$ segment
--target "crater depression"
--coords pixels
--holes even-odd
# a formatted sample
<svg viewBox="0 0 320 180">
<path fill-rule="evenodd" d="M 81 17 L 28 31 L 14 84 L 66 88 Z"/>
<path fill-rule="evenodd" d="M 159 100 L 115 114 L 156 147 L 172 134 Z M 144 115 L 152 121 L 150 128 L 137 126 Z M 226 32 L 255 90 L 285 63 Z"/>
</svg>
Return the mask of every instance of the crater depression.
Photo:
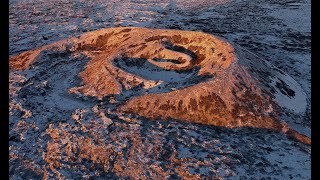
<svg viewBox="0 0 320 180">
<path fill-rule="evenodd" d="M 151 29 L 135 27 L 121 27 L 98 30 L 86 33 L 80 36 L 64 40 L 10 57 L 9 63 L 11 71 L 23 72 L 27 74 L 37 74 L 37 79 L 48 79 L 50 85 L 50 70 L 39 73 L 39 67 L 43 70 L 47 67 L 52 69 L 59 68 L 59 64 L 64 64 L 65 68 L 75 72 L 72 62 L 83 64 L 79 74 L 80 80 L 70 79 L 70 83 L 58 91 L 70 93 L 76 99 L 81 96 L 88 102 L 98 101 L 102 104 L 101 108 L 109 114 L 119 116 L 136 115 L 152 120 L 170 120 L 170 119 L 231 128 L 242 127 L 250 127 L 263 128 L 281 131 L 290 137 L 306 144 L 312 143 L 306 132 L 297 125 L 291 126 L 290 118 L 286 117 L 286 114 L 294 114 L 298 115 L 304 113 L 306 105 L 306 98 L 302 89 L 290 76 L 248 51 L 235 44 L 231 44 L 215 36 L 201 32 L 159 29 Z M 67 79 L 69 73 L 56 70 L 57 73 L 65 73 L 55 80 Z M 69 97 L 74 106 L 82 104 Z M 67 98 L 61 98 L 67 104 Z"/>
</svg>

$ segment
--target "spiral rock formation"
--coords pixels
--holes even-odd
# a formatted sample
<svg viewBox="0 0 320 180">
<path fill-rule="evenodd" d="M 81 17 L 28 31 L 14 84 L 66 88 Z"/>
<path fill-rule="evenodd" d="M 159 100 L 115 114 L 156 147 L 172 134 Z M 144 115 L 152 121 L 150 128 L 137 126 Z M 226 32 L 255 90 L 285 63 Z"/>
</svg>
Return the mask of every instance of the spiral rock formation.
<svg viewBox="0 0 320 180">
<path fill-rule="evenodd" d="M 278 101 L 274 92 L 281 92 L 283 96 L 290 97 L 289 103 L 298 96 L 299 90 L 294 90 L 290 87 L 296 86 L 296 82 L 288 80 L 285 74 L 237 46 L 233 46 L 225 41 L 206 33 L 175 30 L 139 28 L 137 26 L 104 29 L 83 34 L 78 38 L 72 38 L 35 49 L 10 58 L 10 68 L 14 70 L 25 70 L 33 67 L 33 63 L 41 57 L 41 53 L 47 50 L 53 50 L 71 53 L 80 53 L 90 58 L 90 60 L 80 75 L 83 81 L 81 85 L 69 89 L 69 92 L 97 98 L 101 100 L 107 97 L 114 97 L 120 101 L 114 110 L 115 114 L 135 114 L 150 119 L 160 119 L 167 120 L 172 119 L 232 128 L 246 126 L 278 130 L 297 140 L 307 144 L 311 143 L 310 138 L 288 127 L 282 120 L 280 114 L 283 110 L 283 105 Z M 125 100 L 121 100 L 125 93 L 134 89 L 139 89 L 139 93 Z M 135 66 L 151 68 L 149 74 L 144 74 L 136 70 L 129 70 Z M 159 77 L 152 78 L 154 73 L 164 72 L 162 76 L 169 76 L 169 72 L 174 72 L 176 76 L 172 76 L 171 79 Z M 182 74 L 183 78 L 176 78 Z"/>
</svg>

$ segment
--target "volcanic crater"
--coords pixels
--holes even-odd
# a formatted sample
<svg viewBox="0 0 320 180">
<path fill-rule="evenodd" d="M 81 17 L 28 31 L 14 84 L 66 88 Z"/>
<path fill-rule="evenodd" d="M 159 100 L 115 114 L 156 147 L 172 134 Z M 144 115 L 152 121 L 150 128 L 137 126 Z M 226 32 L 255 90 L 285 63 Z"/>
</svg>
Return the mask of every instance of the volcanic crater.
<svg viewBox="0 0 320 180">
<path fill-rule="evenodd" d="M 133 114 L 152 120 L 160 119 L 165 120 L 173 119 L 209 125 L 220 126 L 231 128 L 242 127 L 253 127 L 270 129 L 283 132 L 292 138 L 306 144 L 311 144 L 311 139 L 297 130 L 288 126 L 281 114 L 285 111 L 298 114 L 305 109 L 291 109 L 284 105 L 283 101 L 294 104 L 295 98 L 299 98 L 304 103 L 305 98 L 299 85 L 285 73 L 246 50 L 235 44 L 231 44 L 220 38 L 201 32 L 133 27 L 120 27 L 104 29 L 89 32 L 77 37 L 64 40 L 41 47 L 10 57 L 9 65 L 12 71 L 37 72 L 37 62 L 46 63 L 54 59 L 49 56 L 59 56 L 64 60 L 56 63 L 64 63 L 67 67 L 69 61 L 83 62 L 83 58 L 76 58 L 81 56 L 89 59 L 79 76 L 82 82 L 72 87 L 67 86 L 59 91 L 67 91 L 72 94 L 85 97 L 94 98 L 103 104 L 102 108 L 110 114 L 119 116 Z M 50 75 L 44 71 L 40 76 L 44 77 Z M 66 73 L 59 78 L 68 78 Z M 67 54 L 74 56 L 73 60 Z M 50 68 L 60 67 L 54 65 Z M 51 52 L 51 55 L 45 52 Z"/>
</svg>

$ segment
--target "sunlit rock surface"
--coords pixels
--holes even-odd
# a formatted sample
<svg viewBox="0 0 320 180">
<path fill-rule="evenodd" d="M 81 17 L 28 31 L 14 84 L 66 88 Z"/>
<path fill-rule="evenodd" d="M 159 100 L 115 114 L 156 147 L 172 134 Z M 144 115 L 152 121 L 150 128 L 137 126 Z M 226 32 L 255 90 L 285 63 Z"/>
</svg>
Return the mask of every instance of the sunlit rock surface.
<svg viewBox="0 0 320 180">
<path fill-rule="evenodd" d="M 207 177 L 211 179 L 235 179 L 266 178 L 287 179 L 295 177 L 303 179 L 310 179 L 310 145 L 310 130 L 305 124 L 304 116 L 308 110 L 308 98 L 298 83 L 285 73 L 241 46 L 214 36 L 197 31 L 181 31 L 177 30 L 126 27 L 103 29 L 79 35 L 69 39 L 39 47 L 10 57 L 10 140 L 10 178 L 15 179 L 27 178 L 108 179 L 130 178 L 175 179 L 199 179 Z M 176 7 L 184 6 L 182 2 L 177 2 Z"/>
<path fill-rule="evenodd" d="M 240 127 L 245 126 L 280 130 L 288 132 L 286 125 L 281 123 L 280 111 L 287 106 L 281 107 L 278 105 L 299 103 L 299 109 L 291 109 L 299 113 L 304 112 L 306 104 L 306 98 L 298 84 L 281 71 L 238 47 L 235 52 L 231 45 L 211 35 L 198 32 L 174 30 L 159 30 L 131 27 L 133 28 L 115 28 L 105 29 L 84 34 L 79 37 L 59 42 L 31 51 L 23 53 L 10 59 L 10 68 L 18 70 L 29 69 L 37 59 L 45 59 L 46 55 L 40 53 L 49 51 L 53 54 L 70 54 L 85 55 L 90 60 L 80 75 L 83 80 L 83 86 L 68 89 L 70 93 L 78 93 L 88 96 L 96 97 L 101 100 L 109 95 L 119 101 L 114 109 L 118 112 L 133 113 L 151 119 L 174 119 L 183 120 L 210 125 L 229 127 Z M 290 129 L 289 134 L 305 143 L 310 144 L 310 140 Z M 146 70 L 143 72 L 137 72 L 142 66 Z M 171 75 L 170 80 L 160 79 Z M 149 78 L 154 73 L 159 73 L 159 75 Z M 165 73 L 173 70 L 175 74 Z M 45 65 L 49 60 L 42 60 Z"/>
</svg>

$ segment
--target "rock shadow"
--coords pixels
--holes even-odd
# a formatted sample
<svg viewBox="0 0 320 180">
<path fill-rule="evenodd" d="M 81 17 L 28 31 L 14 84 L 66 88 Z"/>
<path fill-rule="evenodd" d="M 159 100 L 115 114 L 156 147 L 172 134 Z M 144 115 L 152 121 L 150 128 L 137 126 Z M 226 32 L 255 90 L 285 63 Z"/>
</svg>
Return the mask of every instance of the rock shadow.
<svg viewBox="0 0 320 180">
<path fill-rule="evenodd" d="M 133 58 L 123 57 L 114 60 L 113 64 L 120 69 L 125 71 L 129 73 L 143 78 L 147 80 L 151 80 L 161 82 L 163 82 L 158 85 L 149 89 L 144 89 L 142 83 L 141 85 L 128 90 L 123 90 L 121 94 L 116 96 L 118 101 L 125 101 L 134 97 L 144 95 L 142 94 L 148 93 L 157 94 L 164 93 L 185 88 L 207 81 L 215 77 L 212 75 L 197 75 L 201 67 L 195 66 L 188 70 L 166 70 L 151 63 L 145 58 Z M 172 62 L 172 60 L 164 59 L 157 59 L 162 62 L 168 61 Z"/>
</svg>

